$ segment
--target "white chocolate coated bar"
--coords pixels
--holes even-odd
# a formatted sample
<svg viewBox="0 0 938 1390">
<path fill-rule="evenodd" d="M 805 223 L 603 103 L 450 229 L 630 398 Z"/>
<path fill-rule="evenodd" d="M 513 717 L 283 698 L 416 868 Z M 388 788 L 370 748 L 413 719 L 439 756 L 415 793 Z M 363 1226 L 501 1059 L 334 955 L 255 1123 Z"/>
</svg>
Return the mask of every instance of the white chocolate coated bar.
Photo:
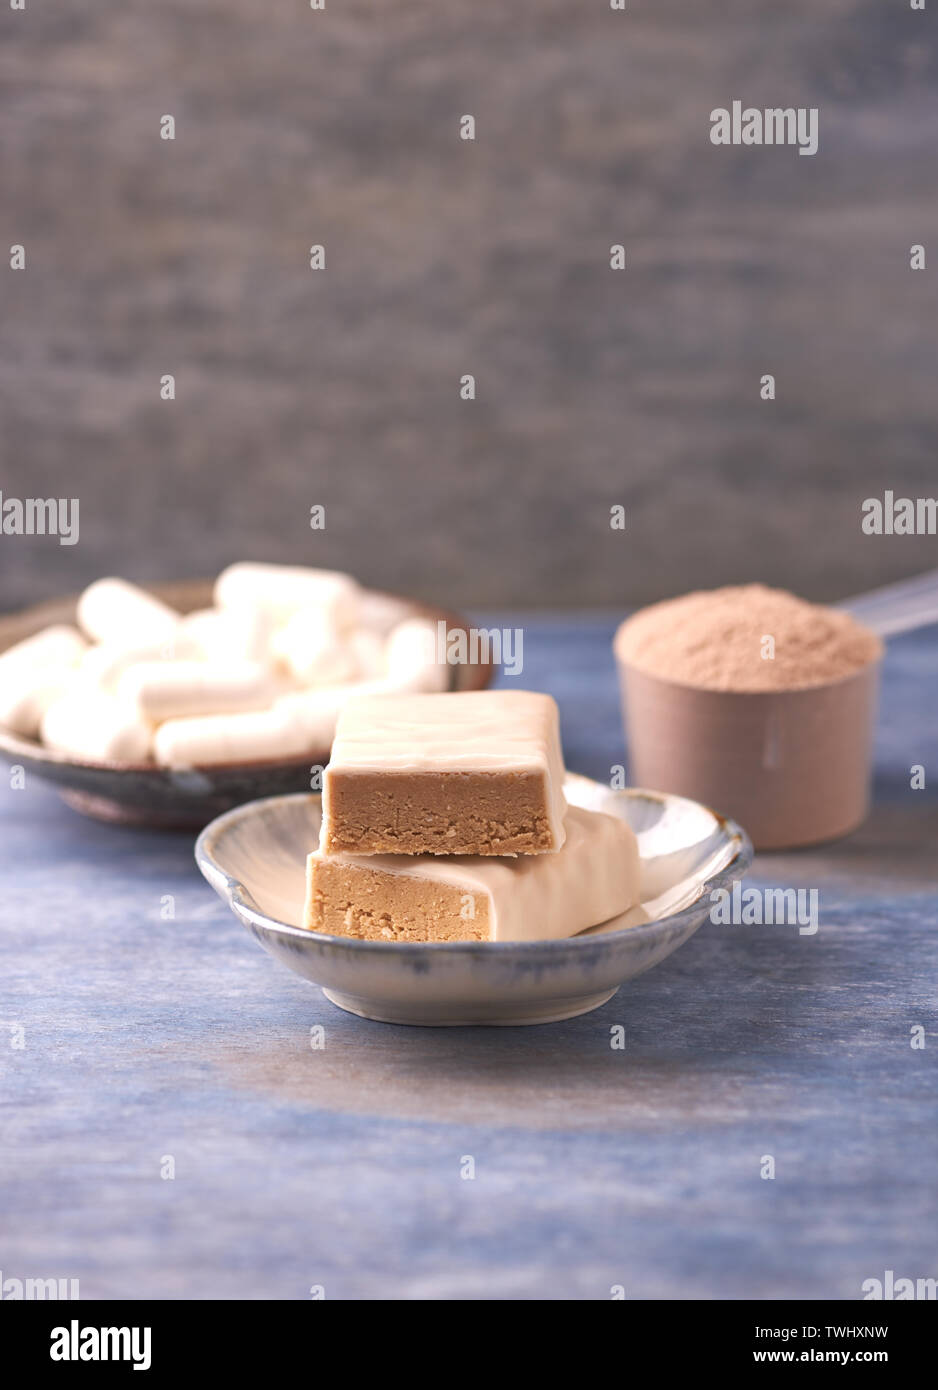
<svg viewBox="0 0 938 1390">
<path fill-rule="evenodd" d="M 569 937 L 627 911 L 639 901 L 639 859 L 636 837 L 624 820 L 572 806 L 567 810 L 565 844 L 558 853 L 511 858 L 446 856 L 325 856 L 318 852 L 309 856 L 304 927 L 328 934 L 401 941 L 468 940 L 519 941 Z"/>
<path fill-rule="evenodd" d="M 473 854 L 492 855 L 533 854 L 559 850 L 564 841 L 563 765 L 557 707 L 549 696 L 520 690 L 406 695 L 372 695 L 349 700 L 340 714 L 331 760 L 324 779 L 321 849 L 326 853 Z"/>
</svg>

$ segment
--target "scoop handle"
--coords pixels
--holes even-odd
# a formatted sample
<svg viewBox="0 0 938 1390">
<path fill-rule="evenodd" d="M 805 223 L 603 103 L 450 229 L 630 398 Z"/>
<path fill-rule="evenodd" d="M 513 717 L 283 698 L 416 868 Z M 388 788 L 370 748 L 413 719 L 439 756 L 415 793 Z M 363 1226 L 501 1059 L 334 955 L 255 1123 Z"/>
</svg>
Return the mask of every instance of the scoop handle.
<svg viewBox="0 0 938 1390">
<path fill-rule="evenodd" d="M 923 627 L 938 621 L 938 568 L 911 579 L 886 586 L 842 601 L 834 606 L 841 611 L 845 611 L 881 636 L 885 637 Z"/>
</svg>

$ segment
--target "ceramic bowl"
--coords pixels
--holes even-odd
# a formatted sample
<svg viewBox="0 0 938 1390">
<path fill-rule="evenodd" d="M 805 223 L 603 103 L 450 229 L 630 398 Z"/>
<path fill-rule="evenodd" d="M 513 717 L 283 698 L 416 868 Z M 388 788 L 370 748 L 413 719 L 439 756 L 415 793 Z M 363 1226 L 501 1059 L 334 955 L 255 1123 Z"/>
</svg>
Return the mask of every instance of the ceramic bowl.
<svg viewBox="0 0 938 1390">
<path fill-rule="evenodd" d="M 152 764 L 84 762 L 50 750 L 33 740 L 22 739 L 0 728 L 0 758 L 24 767 L 26 772 L 54 784 L 67 804 L 96 818 L 130 824 L 177 829 L 198 829 L 225 810 L 253 799 L 308 789 L 311 767 L 328 763 L 330 748 L 312 750 L 302 758 L 276 762 L 232 763 L 181 771 L 159 768 Z M 383 634 L 404 618 L 419 616 L 446 621 L 449 629 L 466 628 L 465 620 L 445 610 L 378 591 L 364 591 L 363 616 L 366 625 Z M 78 595 L 35 606 L 20 613 L 0 617 L 0 652 L 52 623 L 74 623 Z M 149 590 L 183 613 L 211 606 L 213 583 L 210 579 L 151 586 Z M 453 689 L 482 689 L 489 683 L 494 669 L 490 662 L 452 666 Z"/>
<path fill-rule="evenodd" d="M 569 775 L 564 788 L 570 803 L 622 817 L 637 833 L 641 859 L 641 907 L 569 939 L 519 942 L 407 943 L 356 940 L 310 932 L 301 927 L 307 854 L 317 844 L 321 814 L 320 797 L 310 794 L 277 797 L 244 805 L 218 818 L 199 836 L 195 856 L 203 875 L 263 947 L 281 963 L 323 988 L 327 998 L 344 1010 L 376 1021 L 420 1025 L 521 1024 L 547 1023 L 577 1016 L 607 1002 L 623 982 L 657 965 L 687 940 L 709 916 L 712 889 L 727 887 L 743 876 L 752 859 L 752 847 L 743 829 L 699 804 L 679 797 L 638 790 L 615 791 L 585 778 Z"/>
</svg>

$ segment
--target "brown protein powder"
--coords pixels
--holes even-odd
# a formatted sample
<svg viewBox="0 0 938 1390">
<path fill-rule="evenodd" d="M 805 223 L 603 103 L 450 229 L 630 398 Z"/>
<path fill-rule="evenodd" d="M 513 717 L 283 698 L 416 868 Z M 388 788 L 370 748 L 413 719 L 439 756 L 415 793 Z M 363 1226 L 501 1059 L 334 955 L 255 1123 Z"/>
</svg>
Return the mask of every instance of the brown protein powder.
<svg viewBox="0 0 938 1390">
<path fill-rule="evenodd" d="M 753 584 L 695 592 L 643 608 L 621 626 L 615 643 L 618 659 L 649 675 L 701 689 L 744 693 L 805 689 L 839 681 L 880 658 L 883 646 L 876 634 L 845 613 L 803 600 L 786 591 Z"/>
</svg>

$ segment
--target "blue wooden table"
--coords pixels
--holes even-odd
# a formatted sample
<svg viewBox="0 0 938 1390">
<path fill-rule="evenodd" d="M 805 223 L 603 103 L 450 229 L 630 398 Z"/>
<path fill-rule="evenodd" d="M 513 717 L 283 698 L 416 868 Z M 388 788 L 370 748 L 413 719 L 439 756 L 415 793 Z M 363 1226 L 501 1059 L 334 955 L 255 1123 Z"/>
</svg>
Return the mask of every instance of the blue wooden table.
<svg viewBox="0 0 938 1390">
<path fill-rule="evenodd" d="M 706 927 L 661 967 L 628 985 L 603 1009 L 567 1023 L 523 1029 L 427 1030 L 380 1026 L 342 1013 L 260 951 L 196 873 L 189 837 L 112 828 L 77 816 L 40 784 L 1 790 L 0 1267 L 2 1278 L 77 1277 L 82 1297 L 307 1298 L 320 1289 L 327 1298 L 602 1298 L 619 1285 L 628 1297 L 860 1297 L 863 1282 L 890 1270 L 912 1278 L 938 1275 L 935 1166 L 938 967 L 938 722 L 935 718 L 938 633 L 896 640 L 889 650 L 877 748 L 876 810 L 861 832 L 829 848 L 757 858 L 752 882 L 819 889 L 820 931 L 804 937 L 793 927 Z M 624 754 L 610 648 L 611 618 L 574 617 L 526 622 L 524 685 L 551 691 L 560 701 L 570 767 L 602 779 Z M 911 765 L 925 765 L 927 788 L 910 789 Z M 615 1025 L 625 1027 L 625 1048 L 609 1046 Z M 311 1047 L 314 1025 L 324 1027 L 324 1047 Z"/>
</svg>

